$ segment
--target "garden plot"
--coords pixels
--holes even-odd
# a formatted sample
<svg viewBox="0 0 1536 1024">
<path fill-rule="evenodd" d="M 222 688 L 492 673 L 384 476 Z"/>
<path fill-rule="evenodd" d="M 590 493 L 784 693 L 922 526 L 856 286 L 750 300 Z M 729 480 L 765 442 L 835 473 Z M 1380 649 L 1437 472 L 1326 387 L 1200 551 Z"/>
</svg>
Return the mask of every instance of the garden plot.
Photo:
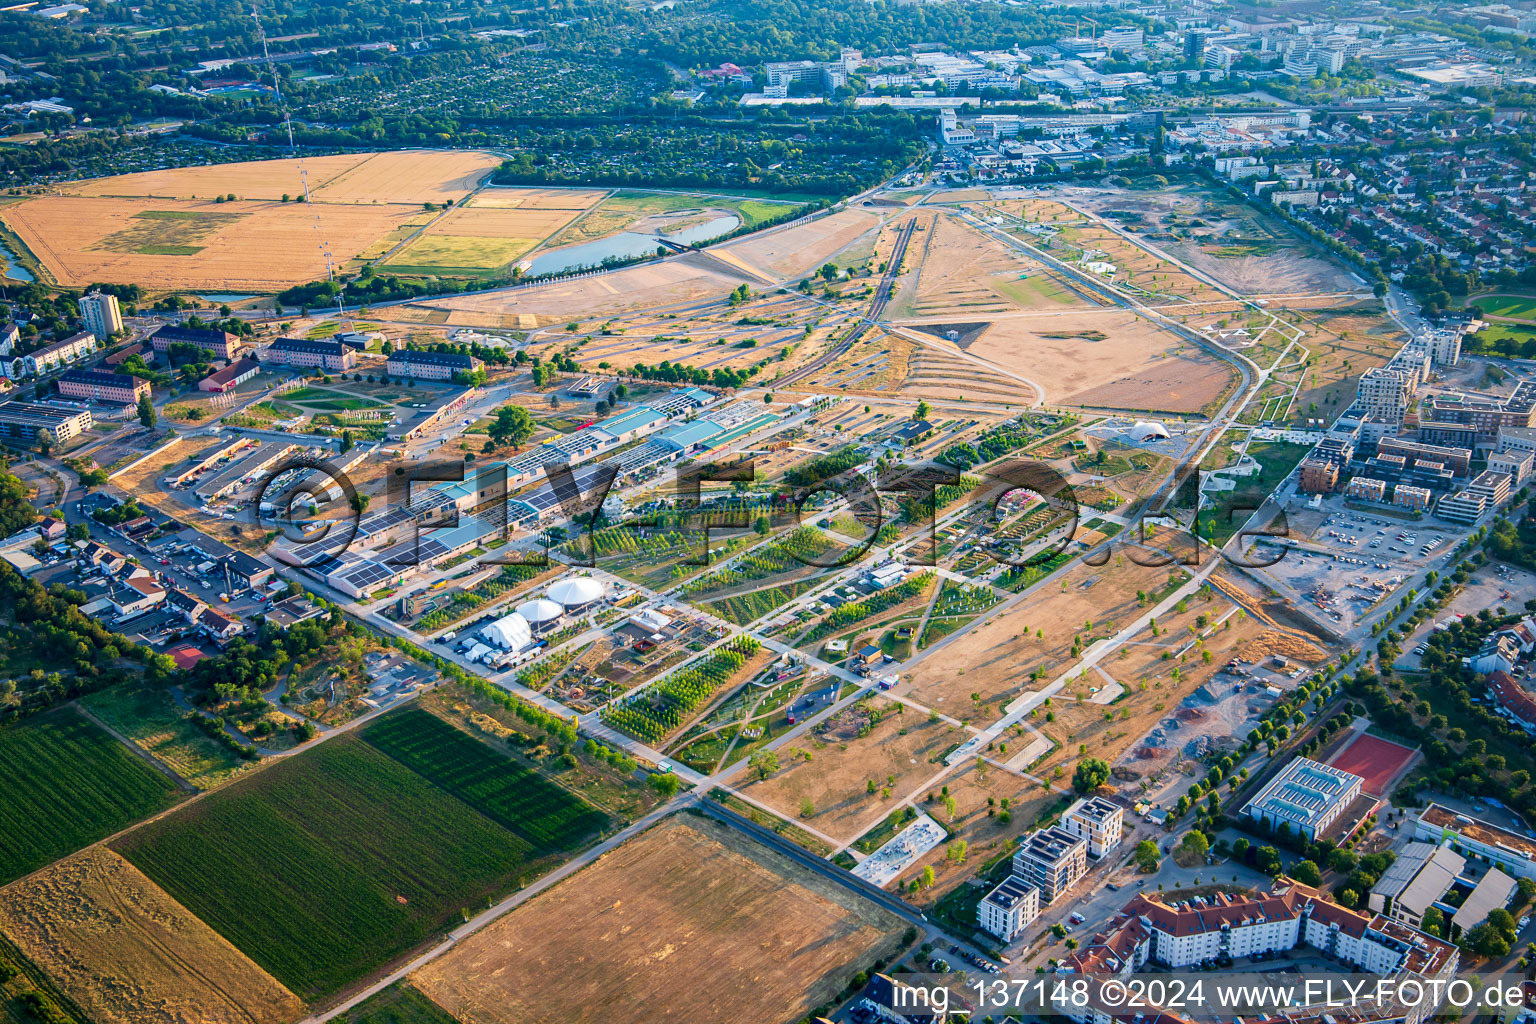
<svg viewBox="0 0 1536 1024">
<path fill-rule="evenodd" d="M 819 831 L 850 843 L 944 768 L 943 756 L 967 737 L 959 727 L 884 698 L 870 697 L 846 708 L 816 726 L 810 734 L 777 750 L 782 769 L 763 780 L 755 776 L 742 792 L 791 819 L 804 820 Z"/>
<path fill-rule="evenodd" d="M 456 1018 L 491 1024 L 515 1024 L 551 1020 L 602 1020 L 611 1024 L 647 1024 L 659 1020 L 793 1020 L 832 1000 L 852 975 L 876 957 L 889 958 L 901 945 L 905 922 L 830 881 L 709 820 L 673 817 L 610 853 L 580 874 L 537 896 L 412 976 L 412 983 Z"/>
</svg>

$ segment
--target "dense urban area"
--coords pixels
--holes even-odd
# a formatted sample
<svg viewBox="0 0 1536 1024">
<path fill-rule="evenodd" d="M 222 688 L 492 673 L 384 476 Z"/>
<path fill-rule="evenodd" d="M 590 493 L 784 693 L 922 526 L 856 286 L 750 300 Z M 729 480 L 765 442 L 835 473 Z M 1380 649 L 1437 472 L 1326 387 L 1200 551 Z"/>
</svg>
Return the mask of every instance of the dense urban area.
<svg viewBox="0 0 1536 1024">
<path fill-rule="evenodd" d="M 253 4 L 22 0 L 0 10 L 0 885 L 0 1024 L 320 1024 L 1075 1021 L 1085 1024 L 1422 1024 L 1432 1017 L 1536 1024 L 1536 203 L 1536 3 L 1413 6 L 1404 0 L 1264 3 L 720 0 Z M 1203 984 L 1257 979 L 1265 995 L 1196 1005 Z M 1268 986 L 1345 978 L 1389 983 L 1348 996 Z"/>
</svg>

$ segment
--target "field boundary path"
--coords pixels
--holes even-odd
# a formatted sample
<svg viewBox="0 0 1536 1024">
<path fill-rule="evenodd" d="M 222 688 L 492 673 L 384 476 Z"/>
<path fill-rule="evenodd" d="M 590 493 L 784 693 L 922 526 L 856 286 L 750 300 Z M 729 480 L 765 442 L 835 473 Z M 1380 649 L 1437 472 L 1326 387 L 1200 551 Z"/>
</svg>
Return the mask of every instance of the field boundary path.
<svg viewBox="0 0 1536 1024">
<path fill-rule="evenodd" d="M 86 719 L 107 733 L 131 752 L 171 780 L 180 789 L 187 793 L 195 795 L 200 792 L 199 788 L 126 736 L 100 719 L 83 704 L 78 701 L 72 702 L 75 709 Z"/>
</svg>

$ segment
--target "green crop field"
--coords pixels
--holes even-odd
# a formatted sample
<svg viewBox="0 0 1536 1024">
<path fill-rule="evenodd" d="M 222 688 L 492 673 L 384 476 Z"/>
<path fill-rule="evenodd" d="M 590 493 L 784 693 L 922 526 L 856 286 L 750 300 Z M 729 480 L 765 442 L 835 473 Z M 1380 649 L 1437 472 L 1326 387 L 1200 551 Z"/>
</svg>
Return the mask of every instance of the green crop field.
<svg viewBox="0 0 1536 1024">
<path fill-rule="evenodd" d="M 418 708 L 408 708 L 384 717 L 362 732 L 367 742 L 529 842 L 538 853 L 568 849 L 608 825 L 608 816 L 577 796 L 430 713 Z"/>
<path fill-rule="evenodd" d="M 361 740 L 350 736 L 330 740 L 303 754 L 241 779 L 182 810 L 122 837 L 113 845 L 124 857 L 297 994 L 308 1000 L 338 990 L 436 933 L 460 913 L 522 883 L 528 844 Z"/>
<path fill-rule="evenodd" d="M 172 782 L 73 709 L 62 708 L 0 731 L 0 779 L 5 779 L 5 796 L 0 802 L 0 884 L 11 881 L 170 805 L 178 792 Z"/>
<path fill-rule="evenodd" d="M 168 690 L 146 684 L 124 683 L 82 698 L 81 703 L 102 722 L 128 738 L 192 784 L 204 789 L 213 788 L 256 763 L 241 759 L 225 745 L 209 736 L 192 723 L 190 714 L 177 706 Z"/>
<path fill-rule="evenodd" d="M 416 989 L 400 981 L 366 1000 L 339 1018 L 346 1024 L 457 1024 L 457 1020 Z"/>
</svg>

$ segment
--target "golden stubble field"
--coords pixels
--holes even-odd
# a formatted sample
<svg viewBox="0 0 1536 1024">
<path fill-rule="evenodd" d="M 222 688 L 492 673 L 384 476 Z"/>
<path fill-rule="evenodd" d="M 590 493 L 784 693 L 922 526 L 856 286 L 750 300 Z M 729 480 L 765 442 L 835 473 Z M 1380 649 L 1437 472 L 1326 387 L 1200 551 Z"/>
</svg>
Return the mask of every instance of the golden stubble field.
<svg viewBox="0 0 1536 1024">
<path fill-rule="evenodd" d="M 325 242 L 338 261 L 362 251 L 419 211 L 407 206 L 319 206 L 265 201 L 226 202 L 45 196 L 4 208 L 0 217 L 18 235 L 60 285 L 77 287 L 100 281 L 133 282 L 149 290 L 212 289 L 235 291 L 271 291 L 326 277 Z"/>
<path fill-rule="evenodd" d="M 327 250 L 335 266 L 383 254 L 423 224 L 423 205 L 455 203 L 477 188 L 496 167 L 497 157 L 481 151 L 407 151 L 240 163 L 147 172 L 62 184 L 55 193 L 8 205 L 0 216 L 60 286 L 82 286 L 98 281 L 133 282 L 151 290 L 274 291 L 327 276 Z M 561 225 L 575 213 L 538 212 L 540 198 L 535 195 L 517 231 Z M 484 228 L 469 234 L 496 238 L 511 231 L 490 208 Z M 284 202 L 282 197 L 303 198 L 307 186 L 311 202 Z M 229 195 L 235 200 L 214 203 L 214 198 Z"/>
<path fill-rule="evenodd" d="M 656 1021 L 766 1022 L 797 1019 L 834 996 L 854 973 L 900 947 L 904 921 L 711 820 L 673 816 L 464 941 L 446 955 L 411 976 L 411 983 L 454 1017 L 483 1024 L 539 1024 L 600 1020 L 610 1024 L 649 1024 Z"/>
<path fill-rule="evenodd" d="M 104 847 L 91 847 L 0 891 L 0 929 L 98 1024 L 281 1024 L 302 1015 L 304 1003 L 119 856 Z"/>
</svg>

